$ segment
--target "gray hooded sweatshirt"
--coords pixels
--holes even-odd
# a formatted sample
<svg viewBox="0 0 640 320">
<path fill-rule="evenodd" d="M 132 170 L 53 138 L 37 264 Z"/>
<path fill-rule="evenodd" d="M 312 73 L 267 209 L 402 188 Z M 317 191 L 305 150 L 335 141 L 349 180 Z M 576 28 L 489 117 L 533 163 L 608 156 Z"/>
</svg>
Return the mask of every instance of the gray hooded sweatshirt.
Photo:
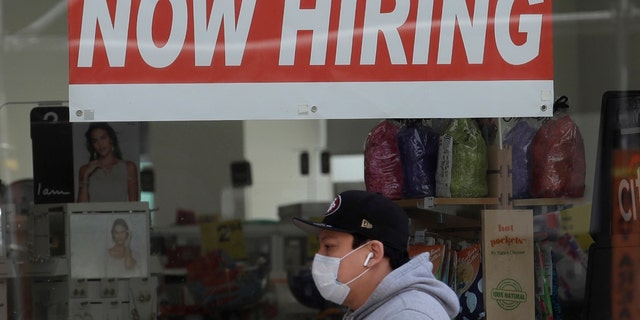
<svg viewBox="0 0 640 320">
<path fill-rule="evenodd" d="M 429 253 L 423 253 L 414 257 L 404 265 L 394 270 L 384 278 L 367 300 L 359 309 L 346 313 L 343 319 L 352 320 L 363 319 L 372 320 L 376 319 L 387 320 L 391 319 L 398 320 L 434 319 L 439 320 L 452 319 L 457 315 L 460 309 L 459 299 L 452 289 L 434 277 L 432 270 L 433 266 L 429 259 Z"/>
</svg>

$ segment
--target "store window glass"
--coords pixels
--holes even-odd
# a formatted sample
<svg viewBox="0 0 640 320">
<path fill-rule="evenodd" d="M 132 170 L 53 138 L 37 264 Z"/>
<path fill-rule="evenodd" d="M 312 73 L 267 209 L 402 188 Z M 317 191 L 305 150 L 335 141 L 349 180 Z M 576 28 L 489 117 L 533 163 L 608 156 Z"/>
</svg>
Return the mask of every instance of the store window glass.
<svg viewBox="0 0 640 320">
<path fill-rule="evenodd" d="M 289 223 L 292 217 L 321 219 L 336 193 L 349 189 L 366 189 L 367 141 L 375 127 L 389 120 L 398 128 L 419 123 L 443 134 L 454 119 L 367 119 L 121 122 L 109 123 L 92 136 L 88 123 L 69 123 L 68 104 L 67 1 L 2 1 L 0 11 L 0 319 L 98 319 L 101 315 L 114 318 L 205 319 L 253 318 L 257 319 L 340 318 L 345 310 L 319 297 L 309 271 L 318 242 Z M 471 119 L 486 147 L 486 194 L 445 198 L 416 187 L 413 194 L 395 199 L 411 215 L 412 244 L 451 244 L 457 254 L 482 243 L 484 208 L 530 211 L 533 243 L 526 259 L 531 262 L 533 291 L 526 297 L 536 318 L 634 318 L 640 311 L 624 299 L 638 299 L 634 284 L 639 275 L 636 261 L 613 249 L 618 241 L 603 235 L 604 220 L 615 218 L 603 211 L 602 198 L 611 196 L 602 181 L 602 166 L 615 164 L 602 159 L 604 145 L 634 150 L 634 90 L 640 90 L 638 52 L 640 3 L 632 0 L 553 1 L 554 98 L 567 97 L 560 111 L 569 116 L 567 123 L 575 149 L 552 143 L 566 127 L 550 130 L 539 152 L 533 152 L 535 134 L 552 119 L 519 118 Z M 535 196 L 525 178 L 551 178 L 553 171 L 530 176 L 527 156 L 538 156 L 538 167 L 548 151 L 559 146 L 577 172 L 578 185 L 565 194 L 548 194 L 557 183 L 543 184 Z M 478 263 L 470 263 L 445 279 L 458 291 L 463 310 L 472 319 L 482 319 L 487 305 L 498 300 L 490 293 L 505 294 L 510 290 L 477 286 L 482 269 Z M 109 172 L 119 170 L 123 184 L 99 196 L 99 180 L 83 175 L 98 158 L 91 152 L 109 154 Z M 605 96 L 609 106 L 624 107 L 626 121 L 603 122 Z M 622 206 L 638 200 L 632 172 Z M 601 139 L 603 125 L 624 137 L 619 142 Z M 503 308 L 526 304 L 522 295 L 514 294 Z M 634 242 L 634 230 L 621 228 L 624 240 Z M 506 218 L 501 224 L 506 232 L 520 220 Z M 621 218 L 635 221 L 635 211 L 625 211 Z M 519 101 L 511 101 L 502 106 L 506 112 Z M 633 163 L 632 154 L 617 160 Z M 123 263 L 108 269 L 110 259 Z M 451 277 L 467 277 L 464 285 Z M 110 181 L 106 169 L 101 181 Z M 110 140 L 101 148 L 99 138 Z M 92 198 L 99 202 L 80 202 Z M 595 254 L 588 249 L 598 246 Z"/>
</svg>

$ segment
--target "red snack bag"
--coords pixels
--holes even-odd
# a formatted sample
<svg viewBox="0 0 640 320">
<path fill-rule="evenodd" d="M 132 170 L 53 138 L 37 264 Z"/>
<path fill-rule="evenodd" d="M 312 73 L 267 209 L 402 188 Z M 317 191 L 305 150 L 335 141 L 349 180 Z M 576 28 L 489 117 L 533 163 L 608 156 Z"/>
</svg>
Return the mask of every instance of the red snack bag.
<svg viewBox="0 0 640 320">
<path fill-rule="evenodd" d="M 567 98 L 563 96 L 554 103 L 554 116 L 540 127 L 533 139 L 531 145 L 531 196 L 538 198 L 565 197 L 580 197 L 584 196 L 586 167 L 584 144 L 580 131 L 567 112 L 568 105 L 566 105 Z"/>
<path fill-rule="evenodd" d="M 365 142 L 364 159 L 364 164 L 365 170 L 364 177 L 366 190 L 372 192 L 377 192 L 390 199 L 400 199 L 403 195 L 403 181 L 402 168 L 397 136 L 399 130 L 399 126 L 390 120 L 385 120 L 376 125 L 369 133 Z"/>
</svg>

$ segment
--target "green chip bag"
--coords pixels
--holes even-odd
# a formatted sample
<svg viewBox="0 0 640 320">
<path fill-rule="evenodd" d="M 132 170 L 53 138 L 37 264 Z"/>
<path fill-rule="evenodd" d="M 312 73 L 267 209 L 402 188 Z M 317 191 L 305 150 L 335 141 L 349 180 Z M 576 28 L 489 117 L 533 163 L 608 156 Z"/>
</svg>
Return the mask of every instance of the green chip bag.
<svg viewBox="0 0 640 320">
<path fill-rule="evenodd" d="M 453 137 L 453 149 L 451 165 L 451 178 L 450 187 L 451 197 L 482 197 L 487 196 L 488 192 L 486 173 L 488 168 L 487 157 L 487 147 L 481 132 L 475 121 L 467 118 L 461 119 L 454 119 L 443 133 Z"/>
</svg>

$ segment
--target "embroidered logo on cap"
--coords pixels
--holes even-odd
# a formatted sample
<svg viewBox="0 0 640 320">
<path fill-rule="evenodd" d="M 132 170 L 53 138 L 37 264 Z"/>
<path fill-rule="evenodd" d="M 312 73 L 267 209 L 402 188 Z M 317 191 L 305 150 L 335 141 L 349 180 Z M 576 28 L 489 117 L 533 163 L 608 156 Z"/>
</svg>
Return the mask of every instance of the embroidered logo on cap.
<svg viewBox="0 0 640 320">
<path fill-rule="evenodd" d="M 372 229 L 373 227 L 373 226 L 370 222 L 365 219 L 363 219 L 361 223 L 361 227 L 363 228 Z"/>
<path fill-rule="evenodd" d="M 333 201 L 329 207 L 326 214 L 327 216 L 332 214 L 336 212 L 339 208 L 341 204 L 341 197 L 339 194 Z"/>
</svg>

